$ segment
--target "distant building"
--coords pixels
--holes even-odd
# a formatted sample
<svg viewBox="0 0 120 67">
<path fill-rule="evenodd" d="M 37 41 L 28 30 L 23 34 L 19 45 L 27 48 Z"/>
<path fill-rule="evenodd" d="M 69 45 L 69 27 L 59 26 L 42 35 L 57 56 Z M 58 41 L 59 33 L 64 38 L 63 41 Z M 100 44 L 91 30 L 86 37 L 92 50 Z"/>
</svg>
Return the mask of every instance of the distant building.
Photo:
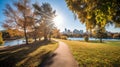
<svg viewBox="0 0 120 67">
<path fill-rule="evenodd" d="M 63 34 L 71 35 L 76 34 L 83 34 L 83 30 L 79 30 L 75 29 L 72 31 L 68 29 L 65 28 L 65 31 L 63 31 Z"/>
<path fill-rule="evenodd" d="M 74 29 L 73 32 L 73 34 L 83 34 L 83 30 L 80 30 L 80 31 L 76 29 Z"/>
<path fill-rule="evenodd" d="M 80 34 L 83 34 L 83 30 L 80 30 Z"/>
<path fill-rule="evenodd" d="M 80 34 L 79 30 L 75 29 L 73 30 L 73 34 Z"/>
<path fill-rule="evenodd" d="M 63 30 L 63 34 L 72 35 L 72 32 L 68 29 L 67 31 L 66 27 L 64 32 Z"/>
</svg>

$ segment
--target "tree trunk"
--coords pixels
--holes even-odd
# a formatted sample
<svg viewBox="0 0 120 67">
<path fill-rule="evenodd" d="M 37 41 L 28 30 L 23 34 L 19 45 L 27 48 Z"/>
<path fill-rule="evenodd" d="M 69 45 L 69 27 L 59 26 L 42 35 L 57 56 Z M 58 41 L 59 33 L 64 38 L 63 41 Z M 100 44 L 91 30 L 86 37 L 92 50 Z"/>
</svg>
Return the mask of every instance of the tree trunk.
<svg viewBox="0 0 120 67">
<path fill-rule="evenodd" d="M 37 41 L 37 37 L 36 30 L 34 32 L 34 41 L 36 42 Z"/>
<path fill-rule="evenodd" d="M 47 39 L 47 35 L 44 35 L 44 41 L 45 41 L 49 40 Z"/>
<path fill-rule="evenodd" d="M 24 13 L 24 21 L 25 19 L 24 24 L 24 34 L 27 46 L 29 44 L 28 41 L 27 33 L 26 26 L 26 18 Z"/>
<path fill-rule="evenodd" d="M 34 36 L 34 42 L 38 41 L 37 40 L 37 34 L 38 36 L 37 32 L 37 28 L 34 24 L 34 33 L 33 31 L 34 35 L 33 38 Z"/>
<path fill-rule="evenodd" d="M 49 36 L 49 41 L 51 41 L 51 32 Z"/>
<path fill-rule="evenodd" d="M 39 36 L 39 41 L 41 41 L 41 38 Z"/>
<path fill-rule="evenodd" d="M 49 40 L 47 38 L 47 32 L 45 27 L 44 32 L 44 41 L 45 41 Z"/>
<path fill-rule="evenodd" d="M 37 39 L 36 36 L 35 36 L 34 40 L 36 43 Z"/>
<path fill-rule="evenodd" d="M 102 37 L 100 37 L 100 43 L 104 42 L 102 41 Z"/>
<path fill-rule="evenodd" d="M 28 44 L 28 39 L 26 29 L 26 27 L 24 27 L 24 37 L 25 35 L 26 44 Z"/>
</svg>

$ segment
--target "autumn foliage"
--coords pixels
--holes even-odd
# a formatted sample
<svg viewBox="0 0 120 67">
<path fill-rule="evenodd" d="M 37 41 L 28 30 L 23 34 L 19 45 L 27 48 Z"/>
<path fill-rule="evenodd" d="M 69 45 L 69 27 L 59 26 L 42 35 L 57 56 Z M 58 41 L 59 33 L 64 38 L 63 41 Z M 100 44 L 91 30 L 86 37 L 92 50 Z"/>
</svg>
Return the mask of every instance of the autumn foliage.
<svg viewBox="0 0 120 67">
<path fill-rule="evenodd" d="M 28 43 L 29 36 L 31 39 L 31 37 L 36 41 L 38 37 L 40 41 L 41 36 L 42 37 L 44 37 L 44 40 L 49 40 L 51 36 L 52 31 L 54 28 L 53 17 L 54 19 L 56 11 L 52 9 L 51 5 L 48 3 L 44 3 L 41 5 L 36 4 L 38 3 L 31 4 L 30 0 L 20 0 L 18 1 L 14 1 L 12 5 L 8 4 L 6 4 L 6 8 L 4 10 L 4 14 L 7 18 L 5 19 L 5 23 L 3 25 L 4 28 L 8 29 L 7 32 L 9 32 L 9 33 L 11 37 L 19 35 L 20 37 L 21 35 L 21 33 L 17 33 L 19 30 L 24 32 L 24 35 L 26 42 L 27 45 Z"/>
<path fill-rule="evenodd" d="M 0 44 L 1 46 L 4 42 L 2 38 L 2 33 L 0 31 Z"/>
</svg>

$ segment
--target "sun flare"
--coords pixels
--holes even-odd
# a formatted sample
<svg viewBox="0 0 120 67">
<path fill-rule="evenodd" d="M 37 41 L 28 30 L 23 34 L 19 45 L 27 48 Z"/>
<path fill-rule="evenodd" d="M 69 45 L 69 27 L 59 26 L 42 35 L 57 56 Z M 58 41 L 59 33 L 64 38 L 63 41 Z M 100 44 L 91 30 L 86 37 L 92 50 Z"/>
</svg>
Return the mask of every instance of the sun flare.
<svg viewBox="0 0 120 67">
<path fill-rule="evenodd" d="M 61 15 L 57 15 L 53 20 L 56 26 L 59 26 L 62 22 L 63 24 L 63 17 Z"/>
</svg>

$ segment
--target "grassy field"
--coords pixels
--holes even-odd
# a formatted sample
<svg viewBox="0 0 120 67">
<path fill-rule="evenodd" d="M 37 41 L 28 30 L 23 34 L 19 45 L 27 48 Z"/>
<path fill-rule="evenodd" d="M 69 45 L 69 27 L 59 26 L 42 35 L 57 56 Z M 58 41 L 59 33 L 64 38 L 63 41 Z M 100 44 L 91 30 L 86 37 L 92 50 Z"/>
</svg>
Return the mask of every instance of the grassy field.
<svg viewBox="0 0 120 67">
<path fill-rule="evenodd" d="M 40 42 L 28 45 L 22 45 L 18 46 L 10 47 L 9 48 L 0 50 L 0 67 L 34 67 L 38 66 L 36 67 L 40 66 L 41 62 L 48 56 L 52 55 L 53 51 L 58 47 L 58 43 L 53 41 L 51 42 Z"/>
<path fill-rule="evenodd" d="M 103 43 L 99 43 L 94 41 L 90 42 L 79 41 L 75 41 L 61 40 L 68 44 L 71 50 L 73 55 L 77 61 L 80 67 L 120 67 L 120 45 L 119 47 L 120 43 L 120 42 L 116 41 L 118 42 L 108 41 Z"/>
</svg>

